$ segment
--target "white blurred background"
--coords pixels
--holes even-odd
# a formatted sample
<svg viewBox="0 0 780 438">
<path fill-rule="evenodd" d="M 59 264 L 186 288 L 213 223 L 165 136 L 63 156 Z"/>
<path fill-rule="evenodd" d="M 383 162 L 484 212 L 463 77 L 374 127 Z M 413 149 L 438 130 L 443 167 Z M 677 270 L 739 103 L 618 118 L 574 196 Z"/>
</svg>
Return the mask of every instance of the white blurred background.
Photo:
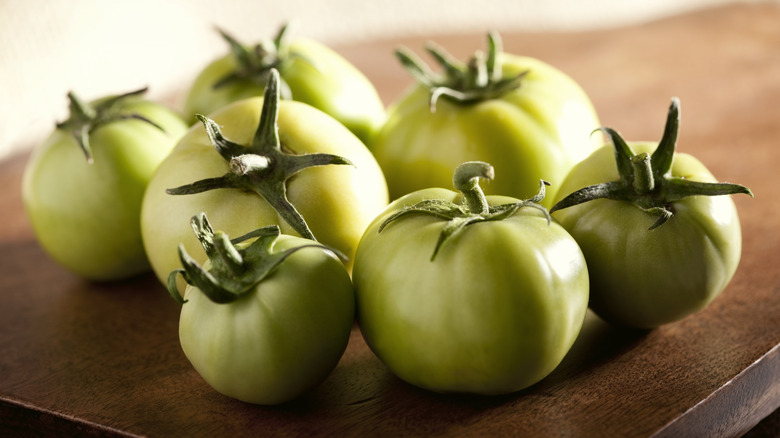
<svg viewBox="0 0 780 438">
<path fill-rule="evenodd" d="M 341 0 L 111 0 L 0 0 L 0 159 L 38 143 L 67 113 L 67 91 L 72 90 L 86 100 L 148 86 L 150 99 L 164 99 L 186 88 L 196 73 L 210 61 L 226 52 L 226 46 L 213 28 L 217 24 L 248 44 L 273 36 L 281 24 L 290 20 L 296 20 L 295 35 L 315 38 L 328 45 L 336 46 L 406 35 L 448 33 L 463 31 L 482 32 L 493 29 L 503 32 L 514 30 L 580 30 L 629 25 L 699 8 L 719 5 L 736 0 Z"/>
</svg>

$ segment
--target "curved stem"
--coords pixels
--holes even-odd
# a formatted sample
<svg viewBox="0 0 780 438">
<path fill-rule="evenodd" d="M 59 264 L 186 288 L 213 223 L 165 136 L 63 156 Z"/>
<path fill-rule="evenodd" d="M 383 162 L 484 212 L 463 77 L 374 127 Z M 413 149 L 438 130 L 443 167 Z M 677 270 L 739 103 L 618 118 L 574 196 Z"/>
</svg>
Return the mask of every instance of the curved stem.
<svg viewBox="0 0 780 438">
<path fill-rule="evenodd" d="M 483 162 L 474 161 L 464 163 L 457 167 L 454 173 L 453 180 L 453 186 L 463 194 L 465 201 L 471 214 L 485 214 L 489 212 L 489 207 L 484 193 L 479 184 L 480 178 L 490 180 L 495 176 L 494 169 L 490 164 Z"/>
<path fill-rule="evenodd" d="M 538 204 L 544 197 L 546 181 L 540 181 L 540 189 L 537 195 L 527 200 L 498 205 L 490 206 L 479 184 L 480 178 L 491 180 L 494 176 L 494 169 L 489 163 L 474 161 L 464 163 L 456 168 L 453 178 L 453 184 L 462 194 L 464 198 L 462 203 L 457 204 L 450 201 L 439 199 L 425 199 L 396 211 L 383 221 L 378 228 L 378 233 L 382 232 L 388 225 L 409 214 L 424 214 L 433 216 L 446 221 L 440 233 L 430 260 L 434 260 L 440 249 L 449 238 L 463 231 L 467 226 L 475 223 L 493 221 L 501 221 L 510 217 L 523 207 L 531 207 L 540 210 L 545 216 L 549 225 L 551 218 L 549 212 L 542 206 Z"/>
</svg>

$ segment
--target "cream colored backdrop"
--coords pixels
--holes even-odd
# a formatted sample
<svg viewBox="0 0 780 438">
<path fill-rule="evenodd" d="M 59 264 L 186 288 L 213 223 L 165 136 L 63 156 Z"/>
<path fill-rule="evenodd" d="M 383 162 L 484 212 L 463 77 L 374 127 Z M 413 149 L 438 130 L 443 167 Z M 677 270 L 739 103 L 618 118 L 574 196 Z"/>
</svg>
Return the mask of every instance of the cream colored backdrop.
<svg viewBox="0 0 780 438">
<path fill-rule="evenodd" d="M 197 71 L 213 58 L 225 52 L 225 45 L 213 29 L 215 25 L 225 28 L 242 40 L 249 42 L 272 36 L 280 24 L 293 19 L 297 23 L 294 34 L 316 38 L 329 45 L 393 37 L 404 34 L 430 34 L 462 31 L 511 30 L 564 30 L 626 25 L 698 8 L 725 3 L 730 0 L 348 0 L 284 0 L 278 1 L 240 0 L 0 0 L 0 158 L 39 142 L 67 112 L 67 92 L 71 90 L 87 99 L 149 86 L 151 98 L 161 99 L 185 88 Z"/>
</svg>

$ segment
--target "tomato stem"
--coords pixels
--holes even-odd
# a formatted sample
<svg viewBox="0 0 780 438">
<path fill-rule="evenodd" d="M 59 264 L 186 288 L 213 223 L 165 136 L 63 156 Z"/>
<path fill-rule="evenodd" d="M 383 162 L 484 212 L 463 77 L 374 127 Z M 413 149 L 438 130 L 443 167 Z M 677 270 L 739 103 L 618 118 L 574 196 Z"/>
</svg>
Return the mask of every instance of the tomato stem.
<svg viewBox="0 0 780 438">
<path fill-rule="evenodd" d="M 300 59 L 314 66 L 314 63 L 298 53 L 292 52 L 288 49 L 289 24 L 284 24 L 273 39 L 265 39 L 250 47 L 246 46 L 222 29 L 217 28 L 217 30 L 230 47 L 230 52 L 237 67 L 232 71 L 216 81 L 211 87 L 217 89 L 236 82 L 249 82 L 263 87 L 267 82 L 272 69 L 283 70 L 288 61 L 295 58 Z M 293 99 L 292 92 L 284 79 L 280 78 L 279 82 L 280 94 L 283 99 Z"/>
<path fill-rule="evenodd" d="M 267 76 L 272 68 L 278 69 L 284 60 L 282 55 L 285 45 L 285 35 L 288 25 L 283 25 L 273 40 L 263 40 L 251 47 L 247 47 L 220 27 L 216 29 L 228 45 L 236 66 L 235 70 L 223 77 L 212 85 L 215 90 L 236 81 L 245 80 L 264 86 L 267 81 Z"/>
<path fill-rule="evenodd" d="M 178 289 L 177 279 L 180 275 L 186 283 L 196 287 L 213 302 L 223 304 L 230 303 L 251 292 L 263 281 L 288 257 L 300 249 L 312 247 L 325 249 L 344 259 L 342 254 L 326 246 L 315 243 L 293 247 L 284 251 L 273 252 L 274 245 L 281 233 L 278 226 L 274 225 L 260 228 L 235 239 L 230 240 L 226 234 L 220 231 L 214 232 L 204 212 L 191 218 L 191 225 L 211 264 L 209 270 L 204 269 L 188 254 L 182 245 L 179 246 L 179 255 L 183 268 L 174 270 L 170 273 L 166 283 L 169 295 L 183 305 L 186 301 Z M 255 239 L 251 244 L 238 246 L 249 239 Z"/>
<path fill-rule="evenodd" d="M 420 85 L 426 88 L 430 94 L 429 103 L 431 112 L 435 112 L 438 99 L 443 96 L 455 102 L 463 104 L 469 104 L 500 97 L 520 87 L 523 78 L 527 71 L 514 76 L 504 78 L 501 61 L 502 49 L 501 39 L 498 33 L 492 32 L 488 34 L 488 50 L 487 55 L 479 51 L 465 64 L 457 60 L 440 47 L 432 43 L 426 44 L 426 49 L 443 70 L 441 76 L 433 73 L 428 66 L 409 50 L 404 48 L 397 49 L 395 53 L 402 65 Z"/>
<path fill-rule="evenodd" d="M 596 199 L 608 199 L 628 202 L 657 217 L 649 229 L 654 229 L 664 224 L 674 216 L 673 203 L 690 196 L 709 196 L 728 195 L 741 193 L 753 196 L 750 189 L 739 184 L 702 182 L 671 176 L 671 169 L 674 159 L 680 120 L 679 99 L 675 97 L 671 102 L 663 135 L 655 151 L 650 155 L 645 153 L 635 154 L 617 131 L 606 127 L 600 128 L 610 139 L 614 148 L 619 180 L 597 184 L 582 188 L 568 195 L 553 206 L 551 212 L 566 208 Z"/>
<path fill-rule="evenodd" d="M 74 139 L 85 155 L 88 163 L 93 164 L 93 157 L 89 137 L 94 130 L 106 124 L 120 120 L 135 119 L 147 123 L 164 132 L 162 127 L 149 119 L 137 113 L 124 111 L 119 109 L 121 103 L 130 98 L 138 96 L 146 92 L 147 88 L 137 90 L 104 99 L 94 104 L 87 103 L 81 99 L 71 90 L 68 94 L 70 116 L 64 121 L 56 124 L 56 128 L 70 132 Z"/>
<path fill-rule="evenodd" d="M 470 161 L 462 164 L 456 168 L 453 177 L 453 186 L 462 193 L 467 204 L 469 212 L 473 214 L 486 214 L 490 209 L 483 191 L 480 186 L 479 181 L 481 179 L 491 180 L 495 177 L 494 169 L 490 164 L 477 161 Z"/>
<path fill-rule="evenodd" d="M 634 177 L 632 183 L 634 190 L 639 194 L 646 194 L 652 192 L 655 187 L 655 183 L 651 165 L 651 161 L 650 154 L 645 153 L 644 153 L 631 157 L 630 161 L 633 168 Z"/>
<path fill-rule="evenodd" d="M 252 143 L 246 146 L 235 143 L 224 137 L 217 123 L 202 115 L 195 115 L 203 123 L 210 140 L 219 154 L 228 162 L 230 171 L 221 177 L 206 179 L 165 191 L 169 194 L 177 195 L 194 194 L 216 189 L 229 188 L 252 191 L 261 196 L 300 236 L 312 240 L 317 240 L 303 217 L 287 198 L 287 182 L 292 176 L 309 167 L 329 165 L 353 165 L 348 159 L 331 154 L 317 153 L 301 155 L 288 154 L 282 150 L 278 130 L 278 119 L 280 95 L 280 78 L 277 70 L 271 69 L 265 91 L 262 111 Z"/>
<path fill-rule="evenodd" d="M 526 200 L 494 206 L 490 206 L 479 184 L 481 178 L 490 180 L 494 179 L 494 169 L 490 164 L 476 161 L 464 163 L 457 167 L 453 176 L 453 184 L 463 195 L 462 203 L 457 204 L 453 202 L 439 199 L 426 199 L 397 211 L 391 215 L 378 227 L 379 234 L 389 225 L 398 219 L 409 214 L 425 214 L 434 216 L 447 221 L 443 226 L 430 260 L 433 261 L 444 243 L 451 237 L 461 232 L 469 225 L 480 222 L 503 220 L 512 216 L 521 208 L 526 207 L 536 208 L 543 213 L 549 225 L 551 221 L 549 211 L 539 204 L 545 196 L 545 186 L 550 184 L 545 181 L 540 181 L 540 191 L 533 197 Z"/>
<path fill-rule="evenodd" d="M 271 160 L 269 157 L 253 154 L 243 154 L 230 159 L 229 164 L 231 171 L 238 175 L 246 175 L 252 172 L 261 172 L 267 169 L 271 166 Z"/>
</svg>

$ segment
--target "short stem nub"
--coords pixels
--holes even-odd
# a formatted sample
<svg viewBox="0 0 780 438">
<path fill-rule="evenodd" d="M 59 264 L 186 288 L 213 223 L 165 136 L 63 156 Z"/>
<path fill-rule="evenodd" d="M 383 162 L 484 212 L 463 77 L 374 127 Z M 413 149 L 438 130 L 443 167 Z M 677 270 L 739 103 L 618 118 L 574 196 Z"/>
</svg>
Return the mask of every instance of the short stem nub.
<svg viewBox="0 0 780 438">
<path fill-rule="evenodd" d="M 229 165 L 232 172 L 239 176 L 254 173 L 261 172 L 269 167 L 271 163 L 271 158 L 261 155 L 249 153 L 241 155 L 231 158 Z"/>
<path fill-rule="evenodd" d="M 633 174 L 634 176 L 632 184 L 635 191 L 639 194 L 646 194 L 652 192 L 655 188 L 655 182 L 651 166 L 651 156 L 645 152 L 631 157 L 631 162 L 634 171 Z"/>
</svg>

